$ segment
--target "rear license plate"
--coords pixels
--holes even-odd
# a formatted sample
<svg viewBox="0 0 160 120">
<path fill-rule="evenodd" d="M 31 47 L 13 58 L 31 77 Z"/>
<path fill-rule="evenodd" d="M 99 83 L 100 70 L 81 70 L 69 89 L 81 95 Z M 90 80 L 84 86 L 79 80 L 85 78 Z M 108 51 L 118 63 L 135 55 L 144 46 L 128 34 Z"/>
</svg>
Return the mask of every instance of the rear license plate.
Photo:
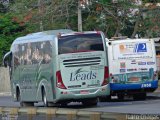
<svg viewBox="0 0 160 120">
<path fill-rule="evenodd" d="M 80 94 L 89 94 L 89 91 L 87 90 L 82 90 L 81 89 Z"/>
<path fill-rule="evenodd" d="M 141 79 L 138 77 L 130 77 L 129 80 L 131 82 L 137 82 Z"/>
</svg>

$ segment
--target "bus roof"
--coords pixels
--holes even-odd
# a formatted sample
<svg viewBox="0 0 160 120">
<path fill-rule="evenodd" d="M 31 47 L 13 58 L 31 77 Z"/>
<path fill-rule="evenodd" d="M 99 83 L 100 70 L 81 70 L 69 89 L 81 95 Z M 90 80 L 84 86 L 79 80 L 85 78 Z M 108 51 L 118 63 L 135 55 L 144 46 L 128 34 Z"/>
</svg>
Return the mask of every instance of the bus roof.
<svg viewBox="0 0 160 120">
<path fill-rule="evenodd" d="M 95 34 L 93 33 L 97 34 L 101 34 L 101 31 L 85 31 L 81 32 L 73 32 L 62 34 L 60 35 L 63 36 L 74 35 L 87 34 Z"/>
<path fill-rule="evenodd" d="M 39 32 L 29 34 L 25 36 L 19 37 L 13 42 L 13 44 L 20 43 L 24 43 L 36 41 L 41 41 L 52 40 L 54 36 L 55 36 L 55 37 L 59 35 L 62 36 L 72 35 L 85 34 L 90 34 L 94 33 L 101 34 L 101 31 L 90 31 L 80 32 L 76 32 L 72 30 L 68 29 L 59 29 L 57 30 L 51 30 Z"/>
<path fill-rule="evenodd" d="M 57 30 L 51 30 L 45 31 L 34 33 L 28 34 L 27 36 L 33 35 L 31 36 L 36 35 L 56 35 L 68 33 L 73 32 L 72 30 L 68 29 L 59 29 Z"/>
<path fill-rule="evenodd" d="M 128 41 L 132 42 L 141 40 L 145 41 L 152 40 L 149 38 L 138 38 L 130 39 L 132 38 L 129 38 L 125 39 L 111 40 L 109 39 L 108 43 L 109 42 L 118 42 L 116 43 L 125 42 L 130 42 Z"/>
<path fill-rule="evenodd" d="M 56 36 L 60 34 L 65 34 L 66 33 L 75 32 L 69 29 L 60 29 L 56 30 L 51 30 L 39 32 L 29 34 L 25 36 L 19 37 L 16 39 L 15 40 L 13 43 L 13 44 L 19 42 L 17 43 L 21 42 L 19 43 L 23 42 L 27 42 L 28 40 L 40 38 L 42 39 L 44 36 L 45 38 L 51 36 L 49 37 L 53 36 L 51 37 Z"/>
</svg>

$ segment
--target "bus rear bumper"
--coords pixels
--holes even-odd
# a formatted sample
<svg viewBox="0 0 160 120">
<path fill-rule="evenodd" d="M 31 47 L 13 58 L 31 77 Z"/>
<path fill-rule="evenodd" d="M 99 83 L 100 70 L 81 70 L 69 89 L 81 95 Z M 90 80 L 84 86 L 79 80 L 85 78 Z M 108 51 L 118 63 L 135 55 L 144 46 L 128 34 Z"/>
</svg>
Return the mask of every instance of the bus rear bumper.
<svg viewBox="0 0 160 120">
<path fill-rule="evenodd" d="M 59 89 L 58 92 L 56 99 L 56 102 L 63 101 L 63 100 L 76 101 L 80 101 L 84 99 L 97 98 L 103 96 L 111 95 L 110 94 L 110 90 L 109 85 L 105 85 L 105 86 L 97 88 L 91 88 L 83 89 L 69 90 Z"/>
<path fill-rule="evenodd" d="M 136 83 L 124 84 L 114 83 L 110 83 L 110 87 L 112 95 L 114 93 L 118 93 L 122 92 L 127 93 L 131 93 L 135 92 L 133 93 L 140 92 L 154 92 L 158 87 L 158 80 L 153 80 L 155 81 L 149 81 L 142 83 Z"/>
</svg>

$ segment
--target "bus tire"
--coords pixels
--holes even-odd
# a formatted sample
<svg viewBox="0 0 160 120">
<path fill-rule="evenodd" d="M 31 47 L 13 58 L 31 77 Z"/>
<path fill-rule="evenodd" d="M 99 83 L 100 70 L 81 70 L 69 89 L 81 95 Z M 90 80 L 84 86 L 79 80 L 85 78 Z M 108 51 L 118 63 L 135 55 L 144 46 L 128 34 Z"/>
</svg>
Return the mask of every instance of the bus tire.
<svg viewBox="0 0 160 120">
<path fill-rule="evenodd" d="M 107 97 L 100 97 L 99 100 L 99 102 L 106 102 L 107 101 Z"/>
<path fill-rule="evenodd" d="M 20 90 L 17 86 L 16 91 L 16 98 L 19 103 L 21 99 L 21 97 Z"/>
<path fill-rule="evenodd" d="M 86 100 L 82 101 L 82 104 L 85 106 L 96 106 L 98 102 L 98 99 L 96 98 L 94 99 Z"/>
<path fill-rule="evenodd" d="M 60 103 L 61 107 L 66 107 L 67 105 L 67 103 L 61 103 L 61 105 Z"/>
<path fill-rule="evenodd" d="M 138 93 L 133 95 L 133 99 L 136 100 L 145 100 L 146 98 L 146 93 L 145 92 L 143 93 Z"/>
<path fill-rule="evenodd" d="M 118 94 L 117 97 L 118 95 L 118 100 L 123 101 L 124 99 L 124 94 Z"/>
<path fill-rule="evenodd" d="M 110 102 L 111 100 L 111 95 L 107 95 L 109 96 L 101 97 L 100 96 L 99 101 L 102 102 Z"/>
<path fill-rule="evenodd" d="M 16 90 L 16 98 L 19 103 L 20 101 L 20 106 L 23 107 L 24 106 L 24 102 L 21 101 L 21 95 L 19 87 L 17 87 Z"/>
<path fill-rule="evenodd" d="M 46 92 L 43 86 L 42 91 L 42 99 L 44 106 L 44 107 L 48 107 L 47 96 L 46 97 Z"/>
<path fill-rule="evenodd" d="M 48 106 L 51 107 L 55 106 L 56 104 L 52 102 L 48 102 Z"/>
</svg>

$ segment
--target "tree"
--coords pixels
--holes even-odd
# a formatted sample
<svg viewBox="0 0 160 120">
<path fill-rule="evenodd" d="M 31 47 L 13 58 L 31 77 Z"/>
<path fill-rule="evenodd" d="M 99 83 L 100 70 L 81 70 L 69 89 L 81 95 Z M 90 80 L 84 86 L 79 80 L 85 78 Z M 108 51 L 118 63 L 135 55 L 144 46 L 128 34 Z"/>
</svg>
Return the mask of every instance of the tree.
<svg viewBox="0 0 160 120">
<path fill-rule="evenodd" d="M 34 32 L 39 31 L 51 29 L 69 28 L 74 30 L 77 31 L 77 14 L 78 0 L 48 0 L 47 1 L 41 0 L 16 0 L 14 5 L 11 8 L 12 11 L 20 15 L 20 16 L 17 17 L 23 18 L 29 15 L 31 15 L 30 20 L 28 21 L 34 30 Z M 97 1 L 92 0 L 89 5 L 86 6 L 85 9 L 82 9 L 83 23 L 83 30 L 100 30 L 104 32 L 105 32 L 108 37 L 114 36 L 118 36 L 120 32 L 121 33 L 124 26 L 128 26 L 125 24 L 128 17 L 128 13 L 130 8 L 135 6 L 130 4 L 130 0 L 122 1 L 117 2 L 119 3 L 112 3 L 112 0 L 95 0 Z M 123 34 L 126 35 L 126 33 Z"/>
<path fill-rule="evenodd" d="M 83 23 L 83 30 L 100 30 L 104 32 L 109 37 L 121 35 L 124 35 L 130 37 L 135 37 L 136 34 L 140 34 L 140 36 L 147 36 L 144 34 L 148 34 L 148 32 L 144 32 L 149 21 L 145 18 L 145 23 L 143 23 L 143 13 L 144 15 L 143 9 L 146 2 L 152 2 L 155 4 L 156 1 L 147 0 L 141 1 L 143 0 L 89 0 L 90 4 L 85 7 L 85 9 L 82 9 Z M 24 21 L 28 23 L 29 23 L 31 29 L 30 32 L 35 31 L 33 32 L 51 29 L 69 28 L 74 30 L 77 31 L 77 14 L 78 0 L 23 0 L 15 0 L 14 4 L 10 7 L 12 12 L 19 14 L 18 18 L 27 18 L 26 16 L 30 16 L 29 17 L 28 21 Z M 154 24 L 152 23 L 150 22 L 150 24 Z"/>
<path fill-rule="evenodd" d="M 158 4 L 154 3 L 151 3 L 147 5 L 144 7 L 143 16 L 142 28 L 141 26 L 143 32 L 144 30 L 145 32 L 145 37 L 159 37 L 160 35 L 160 25 L 159 20 L 160 22 L 160 16 L 159 14 L 160 10 L 160 6 Z"/>
<path fill-rule="evenodd" d="M 7 14 L 0 14 L 0 39 L 1 37 L 0 42 L 0 65 L 2 65 L 2 59 L 5 53 L 9 51 L 10 49 L 10 47 L 13 41 L 14 40 L 18 37 L 23 35 L 26 34 L 26 30 L 25 29 L 26 25 L 19 23 L 14 19 L 13 15 Z"/>
</svg>

